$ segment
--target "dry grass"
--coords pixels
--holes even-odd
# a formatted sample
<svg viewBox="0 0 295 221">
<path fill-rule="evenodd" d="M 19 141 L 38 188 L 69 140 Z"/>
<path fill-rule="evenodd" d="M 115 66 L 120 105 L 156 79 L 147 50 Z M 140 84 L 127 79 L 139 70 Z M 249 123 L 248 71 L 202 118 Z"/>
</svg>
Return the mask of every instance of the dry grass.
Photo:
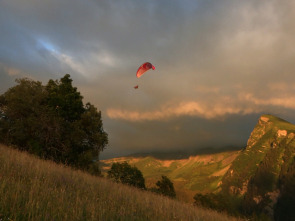
<svg viewBox="0 0 295 221">
<path fill-rule="evenodd" d="M 192 220 L 237 220 L 224 214 L 220 214 L 214 211 L 205 210 L 145 191 L 130 187 L 113 183 L 106 179 L 97 177 L 48 161 L 44 161 L 36 158 L 28 154 L 17 151 L 0 144 L 0 221 L 15 220 L 34 220 L 38 221 L 43 220 L 109 220 L 179 220 L 187 221 Z"/>
</svg>

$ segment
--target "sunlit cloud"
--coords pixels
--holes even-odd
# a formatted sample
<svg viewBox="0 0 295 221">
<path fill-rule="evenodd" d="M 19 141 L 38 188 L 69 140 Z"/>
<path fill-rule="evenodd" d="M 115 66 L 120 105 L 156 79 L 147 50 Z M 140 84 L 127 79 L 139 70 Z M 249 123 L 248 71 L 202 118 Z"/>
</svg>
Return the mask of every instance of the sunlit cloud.
<svg viewBox="0 0 295 221">
<path fill-rule="evenodd" d="M 112 119 L 120 119 L 130 121 L 143 121 L 162 120 L 166 120 L 173 117 L 190 116 L 195 116 L 208 119 L 212 119 L 216 118 L 221 117 L 228 114 L 248 114 L 256 111 L 248 108 L 244 109 L 239 107 L 229 106 L 226 104 L 221 104 L 223 103 L 212 105 L 208 105 L 193 101 L 187 102 L 182 102 L 176 105 L 172 105 L 170 106 L 166 105 L 161 107 L 160 110 L 144 112 L 136 111 L 130 111 L 118 109 L 107 109 L 107 116 Z"/>
<path fill-rule="evenodd" d="M 295 98 L 290 95 L 282 95 L 278 93 L 276 96 L 269 98 L 263 98 L 255 96 L 250 93 L 241 93 L 236 97 L 220 96 L 218 102 L 217 100 L 213 103 L 206 102 L 205 100 L 181 102 L 174 104 L 167 104 L 162 106 L 157 110 L 148 111 L 130 110 L 111 108 L 107 109 L 107 116 L 111 119 L 117 119 L 135 122 L 138 121 L 158 121 L 167 120 L 176 117 L 188 116 L 204 118 L 205 119 L 215 119 L 222 118 L 223 116 L 236 114 L 241 115 L 252 114 L 271 111 L 277 108 L 282 108 L 295 110 Z M 272 87 L 281 87 L 280 83 L 278 86 L 272 85 Z"/>
<path fill-rule="evenodd" d="M 14 67 L 10 67 L 6 65 L 0 63 L 0 68 L 2 67 L 4 71 L 4 73 L 5 73 L 10 76 L 13 77 L 18 77 L 23 76 L 24 72 L 23 71 L 19 69 Z"/>
<path fill-rule="evenodd" d="M 294 109 L 295 111 L 295 98 L 290 95 L 289 96 L 285 96 L 279 97 L 281 96 L 269 98 L 264 99 L 255 97 L 253 94 L 249 93 L 244 95 L 245 100 L 249 101 L 254 104 L 258 106 L 275 106 L 283 108 Z"/>
<path fill-rule="evenodd" d="M 22 71 L 18 69 L 14 68 L 7 68 L 6 71 L 8 74 L 8 75 L 13 76 L 17 76 L 21 75 Z"/>
</svg>

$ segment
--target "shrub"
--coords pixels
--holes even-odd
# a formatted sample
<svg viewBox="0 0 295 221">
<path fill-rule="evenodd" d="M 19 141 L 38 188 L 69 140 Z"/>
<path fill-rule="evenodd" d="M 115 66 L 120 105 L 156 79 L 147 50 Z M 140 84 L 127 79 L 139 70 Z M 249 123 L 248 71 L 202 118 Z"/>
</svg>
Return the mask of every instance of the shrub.
<svg viewBox="0 0 295 221">
<path fill-rule="evenodd" d="M 109 172 L 108 170 L 108 178 L 110 178 L 117 182 L 124 183 L 122 184 L 127 184 L 133 186 L 143 189 L 146 189 L 145 184 L 145 180 L 140 170 L 134 166 L 133 167 L 126 162 L 122 162 L 124 163 L 113 163 L 112 167 L 111 168 Z"/>
<path fill-rule="evenodd" d="M 169 197 L 174 198 L 176 197 L 176 193 L 175 192 L 173 183 L 172 183 L 168 177 L 164 176 L 162 176 L 162 179 L 158 181 L 157 182 L 156 184 L 157 188 L 153 188 L 152 191 Z"/>
</svg>

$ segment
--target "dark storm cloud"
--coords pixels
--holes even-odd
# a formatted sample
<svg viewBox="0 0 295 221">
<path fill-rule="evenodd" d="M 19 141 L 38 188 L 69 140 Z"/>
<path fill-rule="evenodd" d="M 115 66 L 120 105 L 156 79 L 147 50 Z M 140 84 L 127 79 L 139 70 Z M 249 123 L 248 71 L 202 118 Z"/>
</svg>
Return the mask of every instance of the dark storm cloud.
<svg viewBox="0 0 295 221">
<path fill-rule="evenodd" d="M 29 77 L 46 83 L 49 79 L 57 79 L 68 73 L 72 76 L 74 83 L 86 99 L 102 110 L 104 126 L 110 137 L 110 151 L 119 153 L 151 149 L 190 149 L 214 145 L 243 144 L 249 135 L 249 125 L 255 124 L 259 115 L 266 112 L 288 117 L 291 122 L 295 117 L 292 113 L 295 108 L 294 89 L 295 27 L 295 1 L 261 0 L 239 1 L 225 0 L 207 1 L 175 0 L 153 1 L 77 0 L 1 0 L 0 5 L 0 74 L 1 93 L 12 86 L 15 78 Z M 156 66 L 156 70 L 150 72 L 139 79 L 134 78 L 138 65 L 148 60 Z M 138 84 L 139 90 L 132 89 Z"/>
<path fill-rule="evenodd" d="M 238 115 L 234 115 L 228 116 L 226 120 L 207 120 L 195 117 L 186 117 L 176 118 L 169 121 L 165 121 L 160 124 L 156 122 L 150 122 L 143 124 L 138 123 L 118 122 L 114 125 L 110 124 L 110 127 L 115 134 L 119 134 L 122 136 L 109 136 L 111 137 L 114 148 L 106 149 L 102 154 L 102 158 L 107 158 L 110 156 L 116 156 L 125 155 L 142 152 L 149 153 L 182 152 L 183 153 L 194 153 L 204 149 L 220 149 L 227 148 L 240 149 L 246 146 L 247 140 L 257 121 L 259 114 L 253 114 L 242 117 Z M 128 140 L 122 138 L 128 136 Z"/>
</svg>

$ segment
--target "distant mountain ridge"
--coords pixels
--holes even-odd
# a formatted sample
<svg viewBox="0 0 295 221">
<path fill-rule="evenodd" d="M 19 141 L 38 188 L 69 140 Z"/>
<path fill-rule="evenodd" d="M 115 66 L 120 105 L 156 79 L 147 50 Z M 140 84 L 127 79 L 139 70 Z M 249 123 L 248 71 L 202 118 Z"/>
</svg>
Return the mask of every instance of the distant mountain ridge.
<svg viewBox="0 0 295 221">
<path fill-rule="evenodd" d="M 124 157 L 132 157 L 136 158 L 151 157 L 162 160 L 174 160 L 187 159 L 192 156 L 201 155 L 211 155 L 219 153 L 235 151 L 238 151 L 242 149 L 242 147 L 236 146 L 223 146 L 225 147 L 220 147 L 216 148 L 212 147 L 206 147 L 195 150 L 187 151 L 172 151 L 168 153 L 169 152 L 154 152 L 156 151 L 151 152 L 139 153 L 130 154 Z"/>
</svg>

